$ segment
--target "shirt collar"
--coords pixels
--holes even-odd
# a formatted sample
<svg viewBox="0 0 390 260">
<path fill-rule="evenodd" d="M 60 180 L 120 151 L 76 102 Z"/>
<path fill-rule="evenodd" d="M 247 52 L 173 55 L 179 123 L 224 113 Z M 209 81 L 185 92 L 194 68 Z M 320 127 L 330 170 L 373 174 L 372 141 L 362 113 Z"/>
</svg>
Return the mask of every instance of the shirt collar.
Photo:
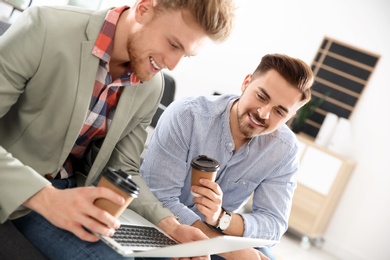
<svg viewBox="0 0 390 260">
<path fill-rule="evenodd" d="M 103 60 L 104 62 L 109 63 L 111 56 L 113 40 L 115 33 L 115 29 L 120 16 L 124 11 L 130 8 L 129 6 L 121 6 L 123 7 L 118 7 L 111 10 L 107 13 L 106 17 L 101 30 L 94 45 L 92 53 L 97 57 Z M 130 79 L 131 85 L 134 85 L 140 83 L 140 81 L 133 72 L 131 74 Z"/>
</svg>

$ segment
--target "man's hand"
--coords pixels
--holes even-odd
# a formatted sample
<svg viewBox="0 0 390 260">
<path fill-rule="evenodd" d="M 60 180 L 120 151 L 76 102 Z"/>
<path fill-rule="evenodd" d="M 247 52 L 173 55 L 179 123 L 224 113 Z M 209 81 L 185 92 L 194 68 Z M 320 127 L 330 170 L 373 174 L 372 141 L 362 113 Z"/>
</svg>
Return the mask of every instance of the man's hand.
<svg viewBox="0 0 390 260">
<path fill-rule="evenodd" d="M 110 200 L 119 205 L 123 205 L 125 199 L 109 189 L 102 187 L 84 187 L 60 190 L 55 188 L 51 185 L 47 185 L 23 204 L 25 206 L 37 212 L 47 219 L 51 223 L 56 226 L 71 232 L 84 241 L 94 242 L 98 241 L 98 237 L 84 229 L 84 227 L 93 232 L 108 236 L 112 236 L 117 228 L 119 228 L 120 224 L 119 220 L 107 212 L 97 207 L 93 204 L 96 199 L 103 198 Z"/>
<path fill-rule="evenodd" d="M 251 248 L 250 249 L 246 249 L 234 251 L 226 253 L 221 254 L 219 255 L 223 257 L 227 260 L 235 260 L 239 259 L 254 260 L 268 260 L 270 259 L 261 252 L 255 249 Z"/>
<path fill-rule="evenodd" d="M 211 225 L 215 226 L 217 223 L 222 211 L 222 201 L 223 193 L 221 189 L 218 184 L 209 180 L 205 179 L 200 179 L 200 183 L 203 187 L 196 186 L 192 186 L 191 189 L 194 192 L 202 196 L 199 197 L 194 197 L 193 202 L 197 204 L 197 208 L 204 216 L 205 222 Z"/>
<path fill-rule="evenodd" d="M 193 241 L 208 239 L 208 238 L 202 231 L 197 228 L 191 226 L 185 225 L 181 225 L 175 218 L 171 216 L 164 219 L 160 221 L 157 225 L 169 235 L 173 238 L 179 242 L 183 243 Z M 190 260 L 207 260 L 211 258 L 208 256 L 198 256 L 200 257 L 182 258 L 173 258 L 171 259 Z"/>
</svg>

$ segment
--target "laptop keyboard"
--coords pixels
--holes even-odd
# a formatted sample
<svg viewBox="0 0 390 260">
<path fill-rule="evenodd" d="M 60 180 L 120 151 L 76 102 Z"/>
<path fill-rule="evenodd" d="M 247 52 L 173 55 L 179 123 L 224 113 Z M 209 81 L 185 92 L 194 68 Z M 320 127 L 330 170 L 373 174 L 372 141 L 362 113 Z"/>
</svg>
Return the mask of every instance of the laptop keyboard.
<svg viewBox="0 0 390 260">
<path fill-rule="evenodd" d="M 177 244 L 177 242 L 173 240 L 161 232 L 157 229 L 153 227 L 141 226 L 136 226 L 122 225 L 115 233 L 113 237 L 117 242 L 124 246 L 147 247 L 155 248 L 160 247 L 165 247 L 171 245 Z"/>
</svg>

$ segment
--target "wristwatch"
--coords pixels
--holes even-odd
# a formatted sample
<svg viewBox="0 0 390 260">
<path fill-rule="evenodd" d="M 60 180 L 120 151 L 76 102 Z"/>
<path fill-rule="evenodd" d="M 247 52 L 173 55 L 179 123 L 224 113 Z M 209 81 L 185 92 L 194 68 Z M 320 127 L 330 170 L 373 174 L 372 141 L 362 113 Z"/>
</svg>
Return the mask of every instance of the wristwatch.
<svg viewBox="0 0 390 260">
<path fill-rule="evenodd" d="M 217 230 L 221 232 L 225 231 L 225 230 L 230 226 L 232 219 L 231 213 L 222 208 L 223 212 L 220 218 L 219 217 L 218 225 L 216 227 Z"/>
</svg>

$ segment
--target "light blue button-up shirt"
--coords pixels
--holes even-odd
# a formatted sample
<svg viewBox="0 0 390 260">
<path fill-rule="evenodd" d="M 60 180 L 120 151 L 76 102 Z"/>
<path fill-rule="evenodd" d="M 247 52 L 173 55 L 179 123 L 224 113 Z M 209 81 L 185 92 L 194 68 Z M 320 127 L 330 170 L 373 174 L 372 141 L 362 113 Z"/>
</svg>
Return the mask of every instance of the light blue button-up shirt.
<svg viewBox="0 0 390 260">
<path fill-rule="evenodd" d="M 190 97 L 177 100 L 170 105 L 160 118 L 151 140 L 143 163 L 140 170 L 146 182 L 159 200 L 178 217 L 182 224 L 192 225 L 197 220 L 203 220 L 203 216 L 197 209 L 191 194 L 191 160 L 199 155 L 206 155 L 217 160 L 220 165 L 216 180 L 223 192 L 223 206 L 226 210 L 236 212 L 248 201 L 253 192 L 252 213 L 241 214 L 245 223 L 244 237 L 250 237 L 279 240 L 281 236 L 287 229 L 293 193 L 296 186 L 296 175 L 298 167 L 298 147 L 296 137 L 286 125 L 272 133 L 255 137 L 241 147 L 233 154 L 234 143 L 230 130 L 229 121 L 230 109 L 234 101 L 239 97 L 235 95 L 225 95 L 206 97 Z"/>
</svg>

